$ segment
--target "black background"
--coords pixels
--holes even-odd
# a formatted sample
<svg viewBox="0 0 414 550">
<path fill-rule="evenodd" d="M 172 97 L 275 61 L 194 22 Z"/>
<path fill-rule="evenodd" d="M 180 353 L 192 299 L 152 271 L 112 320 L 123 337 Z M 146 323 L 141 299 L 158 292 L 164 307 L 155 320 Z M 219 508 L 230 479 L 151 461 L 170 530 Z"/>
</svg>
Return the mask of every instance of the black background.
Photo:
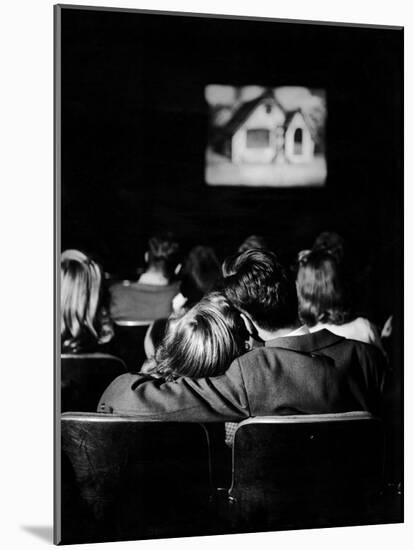
<svg viewBox="0 0 414 550">
<path fill-rule="evenodd" d="M 390 313 L 402 314 L 403 166 L 402 148 L 403 32 L 397 29 L 366 28 L 140 13 L 102 11 L 62 8 L 61 33 L 62 164 L 61 169 L 62 249 L 75 247 L 90 253 L 100 260 L 107 271 L 121 273 L 141 263 L 148 236 L 160 230 L 173 230 L 187 247 L 197 244 L 213 244 L 221 258 L 234 251 L 243 239 L 251 233 L 263 234 L 283 257 L 290 261 L 299 249 L 310 247 L 316 235 L 323 230 L 335 230 L 344 236 L 365 289 L 362 307 L 379 323 Z M 325 188 L 264 189 L 206 186 L 204 175 L 204 160 L 208 122 L 208 106 L 203 95 L 207 84 L 283 86 L 294 85 L 327 90 L 328 114 L 326 133 L 328 174 Z"/>
</svg>

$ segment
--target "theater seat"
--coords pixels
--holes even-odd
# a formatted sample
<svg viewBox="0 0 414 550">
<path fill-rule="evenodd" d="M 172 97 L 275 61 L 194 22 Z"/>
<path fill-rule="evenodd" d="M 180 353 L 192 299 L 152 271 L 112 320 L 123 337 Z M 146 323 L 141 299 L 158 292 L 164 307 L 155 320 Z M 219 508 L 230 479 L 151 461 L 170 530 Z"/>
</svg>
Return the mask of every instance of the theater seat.
<svg viewBox="0 0 414 550">
<path fill-rule="evenodd" d="M 109 384 L 118 376 L 126 372 L 126 367 L 122 360 L 111 355 L 99 353 L 89 354 L 61 355 L 61 412 L 74 411 L 95 412 L 100 398 L 102 394 Z"/>
<path fill-rule="evenodd" d="M 339 414 L 266 417 L 251 418 L 240 423 L 236 431 L 233 445 L 232 484 L 228 494 L 229 503 L 228 512 L 233 532 L 334 526 L 370 523 L 380 523 L 382 519 L 381 497 L 384 456 L 384 442 L 382 421 L 362 411 Z"/>
<path fill-rule="evenodd" d="M 205 427 L 200 424 L 144 422 L 136 418 L 102 414 L 66 413 L 61 416 L 62 466 L 62 523 L 60 537 L 61 543 L 76 543 L 139 539 L 204 534 L 209 530 L 207 511 L 211 489 L 209 441 Z"/>
<path fill-rule="evenodd" d="M 145 336 L 152 321 L 117 320 L 119 321 L 115 321 L 115 338 L 117 354 L 123 359 L 129 372 L 138 372 L 146 359 L 144 344 Z"/>
</svg>

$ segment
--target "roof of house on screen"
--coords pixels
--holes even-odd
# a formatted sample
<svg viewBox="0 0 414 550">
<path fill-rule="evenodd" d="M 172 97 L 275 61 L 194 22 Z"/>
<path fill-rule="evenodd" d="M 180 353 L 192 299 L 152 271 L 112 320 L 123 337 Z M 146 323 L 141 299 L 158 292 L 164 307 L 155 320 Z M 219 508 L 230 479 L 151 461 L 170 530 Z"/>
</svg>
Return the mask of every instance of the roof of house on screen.
<svg viewBox="0 0 414 550">
<path fill-rule="evenodd" d="M 235 111 L 230 119 L 220 130 L 227 135 L 233 135 L 244 123 L 256 109 L 260 105 L 263 103 L 269 102 L 278 107 L 283 113 L 287 113 L 285 110 L 275 97 L 272 91 L 266 91 L 265 93 L 252 100 L 245 102 Z"/>
<path fill-rule="evenodd" d="M 221 139 L 233 136 L 237 131 L 255 111 L 257 107 L 264 103 L 270 103 L 274 106 L 277 106 L 285 115 L 284 127 L 286 130 L 297 113 L 302 116 L 313 138 L 314 138 L 314 129 L 312 124 L 310 124 L 308 118 L 304 112 L 299 108 L 287 111 L 275 97 L 272 91 L 269 90 L 252 100 L 243 103 L 233 114 L 229 121 L 224 125 L 216 129 L 221 137 Z"/>
</svg>

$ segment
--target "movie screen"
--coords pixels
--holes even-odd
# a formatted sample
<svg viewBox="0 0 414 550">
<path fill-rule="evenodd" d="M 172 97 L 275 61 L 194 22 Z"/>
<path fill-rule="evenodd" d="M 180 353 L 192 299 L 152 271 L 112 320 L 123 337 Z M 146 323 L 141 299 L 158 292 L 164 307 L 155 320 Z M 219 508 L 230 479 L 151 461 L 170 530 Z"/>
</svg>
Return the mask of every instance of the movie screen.
<svg viewBox="0 0 414 550">
<path fill-rule="evenodd" d="M 209 123 L 208 142 L 206 152 L 206 182 L 211 185 L 257 186 L 272 187 L 315 186 L 324 185 L 327 175 L 325 132 L 327 112 L 325 90 L 296 86 L 286 86 L 274 88 L 266 88 L 254 85 L 238 87 L 212 84 L 205 87 L 205 97 L 209 107 Z"/>
</svg>

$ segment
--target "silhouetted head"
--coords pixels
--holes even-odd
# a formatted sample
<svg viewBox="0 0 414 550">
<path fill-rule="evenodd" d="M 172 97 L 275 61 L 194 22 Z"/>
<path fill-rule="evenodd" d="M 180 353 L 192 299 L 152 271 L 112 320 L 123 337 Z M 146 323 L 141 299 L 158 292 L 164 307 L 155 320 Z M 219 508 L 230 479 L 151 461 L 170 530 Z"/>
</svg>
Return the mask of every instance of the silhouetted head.
<svg viewBox="0 0 414 550">
<path fill-rule="evenodd" d="M 273 331 L 294 325 L 297 319 L 297 299 L 294 284 L 290 279 L 285 269 L 278 261 L 275 254 L 269 251 L 256 249 L 246 251 L 240 254 L 227 258 L 223 263 L 224 289 L 225 294 L 237 309 L 249 315 L 252 321 L 264 330 Z"/>
<path fill-rule="evenodd" d="M 323 251 L 330 252 L 335 258 L 339 262 L 343 261 L 344 253 L 344 239 L 338 234 L 334 232 L 330 232 L 326 231 L 328 232 L 323 232 L 318 235 L 313 244 L 312 249 L 314 251 Z"/>
<path fill-rule="evenodd" d="M 348 296 L 341 265 L 333 253 L 325 250 L 315 250 L 303 255 L 299 263 L 297 278 L 298 311 L 300 320 L 310 327 L 320 323 L 342 324 L 349 320 Z"/>
<path fill-rule="evenodd" d="M 267 244 L 263 236 L 258 235 L 251 235 L 245 239 L 238 249 L 238 253 L 241 253 L 247 250 L 256 249 L 264 249 L 264 250 L 268 249 L 268 248 Z"/>
<path fill-rule="evenodd" d="M 186 306 L 191 306 L 198 302 L 202 297 L 214 289 L 217 282 L 221 276 L 220 265 L 213 248 L 205 246 L 196 246 L 190 250 L 181 272 L 182 280 L 180 289 L 181 293 L 187 300 Z"/>
<path fill-rule="evenodd" d="M 173 278 L 180 260 L 180 248 L 178 243 L 170 233 L 154 236 L 149 239 L 148 246 L 148 251 L 146 257 L 148 267 L 161 273 L 165 278 L 169 280 Z"/>
</svg>

